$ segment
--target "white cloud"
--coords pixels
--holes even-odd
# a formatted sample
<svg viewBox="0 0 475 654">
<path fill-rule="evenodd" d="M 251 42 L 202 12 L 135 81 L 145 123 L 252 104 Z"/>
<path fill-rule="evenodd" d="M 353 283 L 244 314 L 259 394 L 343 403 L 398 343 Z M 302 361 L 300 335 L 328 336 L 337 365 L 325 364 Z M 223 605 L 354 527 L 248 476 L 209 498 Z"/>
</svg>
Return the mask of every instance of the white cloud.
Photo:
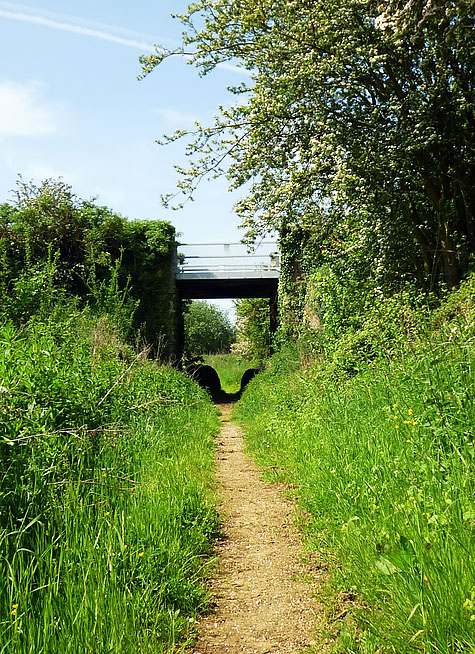
<svg viewBox="0 0 475 654">
<path fill-rule="evenodd" d="M 21 83 L 9 81 L 0 82 L 0 137 L 40 137 L 50 135 L 59 131 L 61 120 L 61 111 L 60 107 L 46 103 L 41 96 L 41 85 L 35 82 L 25 82 Z"/>
<path fill-rule="evenodd" d="M 247 77 L 252 77 L 252 73 L 246 69 L 226 62 L 221 63 L 217 64 L 217 68 L 238 74 L 239 75 Z"/>
</svg>

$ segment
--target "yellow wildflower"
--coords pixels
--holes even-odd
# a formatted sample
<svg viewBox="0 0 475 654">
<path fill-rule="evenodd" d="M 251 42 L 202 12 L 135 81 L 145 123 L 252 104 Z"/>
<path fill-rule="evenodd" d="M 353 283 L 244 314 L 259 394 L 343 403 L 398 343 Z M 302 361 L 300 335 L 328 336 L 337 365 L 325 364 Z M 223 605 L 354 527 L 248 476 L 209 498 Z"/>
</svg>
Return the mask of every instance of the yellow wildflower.
<svg viewBox="0 0 475 654">
<path fill-rule="evenodd" d="M 408 409 L 408 415 L 411 416 L 413 415 L 413 411 L 410 407 L 410 409 Z"/>
<path fill-rule="evenodd" d="M 144 556 L 144 552 L 142 551 L 143 552 L 139 552 L 138 555 L 139 557 L 143 557 Z"/>
</svg>

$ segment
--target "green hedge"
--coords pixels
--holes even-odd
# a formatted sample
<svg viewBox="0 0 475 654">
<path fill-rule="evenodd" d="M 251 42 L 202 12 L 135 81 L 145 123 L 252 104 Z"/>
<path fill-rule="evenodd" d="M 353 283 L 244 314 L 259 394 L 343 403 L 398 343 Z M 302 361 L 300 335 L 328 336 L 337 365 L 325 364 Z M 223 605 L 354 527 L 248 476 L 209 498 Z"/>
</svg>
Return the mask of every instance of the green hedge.
<svg viewBox="0 0 475 654">
<path fill-rule="evenodd" d="M 140 338 L 151 346 L 154 353 L 168 357 L 178 350 L 176 299 L 174 278 L 175 230 L 171 224 L 161 221 L 130 221 L 107 208 L 77 198 L 68 186 L 59 181 L 48 180 L 38 187 L 20 183 L 17 203 L 0 205 L 0 309 L 18 324 L 39 312 L 49 315 L 61 297 L 76 297 L 81 305 L 88 303 L 100 313 L 115 312 L 114 321 L 121 323 L 125 336 L 134 339 Z M 116 302 L 121 296 L 120 307 Z"/>
</svg>

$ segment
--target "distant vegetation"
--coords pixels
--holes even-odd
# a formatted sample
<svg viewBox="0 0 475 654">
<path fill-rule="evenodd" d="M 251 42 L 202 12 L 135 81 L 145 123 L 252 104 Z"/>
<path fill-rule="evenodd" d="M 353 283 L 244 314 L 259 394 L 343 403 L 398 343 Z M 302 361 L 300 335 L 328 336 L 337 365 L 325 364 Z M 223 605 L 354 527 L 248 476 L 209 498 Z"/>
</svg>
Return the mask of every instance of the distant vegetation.
<svg viewBox="0 0 475 654">
<path fill-rule="evenodd" d="M 215 355 L 208 355 L 204 356 L 204 363 L 213 367 L 218 373 L 221 383 L 222 390 L 226 393 L 232 394 L 236 393 L 240 390 L 242 375 L 252 364 L 246 360 L 233 354 L 219 354 Z"/>
<path fill-rule="evenodd" d="M 185 352 L 190 356 L 200 356 L 208 354 L 228 353 L 236 337 L 235 329 L 226 313 L 215 306 L 203 300 L 195 300 L 185 305 L 184 316 L 184 328 Z"/>
<path fill-rule="evenodd" d="M 239 357 L 258 364 L 262 363 L 270 356 L 271 350 L 270 315 L 269 298 L 244 298 L 235 300 L 236 322 L 236 341 L 232 347 L 232 351 Z"/>
</svg>

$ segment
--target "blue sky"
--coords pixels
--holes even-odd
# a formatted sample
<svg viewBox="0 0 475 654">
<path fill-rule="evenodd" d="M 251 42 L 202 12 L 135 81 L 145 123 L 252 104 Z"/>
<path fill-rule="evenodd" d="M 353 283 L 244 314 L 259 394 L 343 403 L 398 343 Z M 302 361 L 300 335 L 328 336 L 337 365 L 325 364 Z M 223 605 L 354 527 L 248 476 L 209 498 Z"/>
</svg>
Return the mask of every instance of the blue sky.
<svg viewBox="0 0 475 654">
<path fill-rule="evenodd" d="M 140 71 L 138 55 L 152 51 L 154 42 L 172 48 L 180 43 L 181 24 L 170 17 L 170 13 L 183 11 L 188 3 L 183 0 L 34 0 L 25 3 L 0 1 L 0 201 L 9 201 L 19 173 L 27 180 L 38 182 L 47 177 L 62 177 L 81 198 L 97 197 L 97 201 L 132 219 L 163 219 L 171 221 L 187 242 L 239 241 L 238 220 L 231 209 L 238 196 L 228 193 L 225 179 L 202 184 L 193 202 L 178 212 L 166 210 L 160 205 L 160 195 L 174 190 L 177 178 L 172 164 L 183 163 L 184 142 L 161 148 L 154 142 L 165 133 L 192 126 L 195 119 L 209 123 L 218 105 L 233 101 L 225 86 L 240 82 L 244 73 L 223 67 L 205 78 L 199 78 L 196 69 L 177 58 L 168 60 L 141 82 L 136 79 Z"/>
</svg>

